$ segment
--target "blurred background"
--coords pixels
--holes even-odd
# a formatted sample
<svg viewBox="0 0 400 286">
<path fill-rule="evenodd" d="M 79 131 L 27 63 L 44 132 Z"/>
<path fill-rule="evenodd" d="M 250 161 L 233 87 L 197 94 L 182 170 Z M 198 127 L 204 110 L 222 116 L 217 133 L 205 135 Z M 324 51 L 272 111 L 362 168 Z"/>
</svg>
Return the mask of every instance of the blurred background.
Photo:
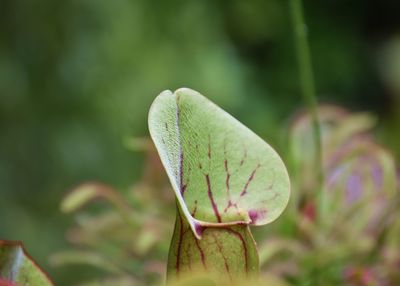
<svg viewBox="0 0 400 286">
<path fill-rule="evenodd" d="M 83 181 L 100 181 L 114 186 L 123 193 L 142 175 L 143 154 L 128 150 L 123 142 L 131 136 L 147 136 L 147 113 L 152 100 L 163 90 L 190 87 L 209 97 L 264 138 L 285 157 L 287 153 L 286 127 L 294 114 L 304 107 L 300 92 L 288 1 L 279 0 L 223 1 L 80 0 L 62 1 L 1 0 L 0 5 L 0 239 L 23 240 L 30 253 L 49 273 L 59 285 L 68 285 L 85 274 L 76 266 L 71 278 L 71 269 L 50 267 L 48 260 L 50 254 L 66 247 L 65 231 L 73 222 L 73 217 L 60 213 L 60 202 L 67 191 Z M 380 142 L 391 150 L 398 160 L 400 153 L 400 124 L 400 2 L 392 0 L 330 0 L 324 1 L 304 0 L 319 102 L 339 104 L 353 111 L 370 111 L 379 118 L 376 133 Z"/>
</svg>

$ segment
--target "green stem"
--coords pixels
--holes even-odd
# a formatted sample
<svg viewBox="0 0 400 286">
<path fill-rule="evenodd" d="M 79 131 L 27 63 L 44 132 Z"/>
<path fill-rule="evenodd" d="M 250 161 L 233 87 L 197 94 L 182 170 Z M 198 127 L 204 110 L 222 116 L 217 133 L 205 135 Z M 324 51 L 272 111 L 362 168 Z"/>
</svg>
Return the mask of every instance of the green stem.
<svg viewBox="0 0 400 286">
<path fill-rule="evenodd" d="M 317 189 L 319 196 L 318 208 L 319 220 L 321 223 L 321 216 L 323 215 L 325 203 L 325 197 L 322 189 L 323 179 L 323 173 L 322 152 L 320 128 L 319 124 L 317 106 L 317 100 L 313 73 L 309 46 L 307 36 L 307 29 L 303 14 L 303 9 L 301 0 L 290 0 L 293 26 L 295 41 L 298 64 L 301 88 L 303 99 L 307 106 L 311 117 L 313 129 L 313 137 L 315 148 L 315 163 L 317 175 Z"/>
</svg>

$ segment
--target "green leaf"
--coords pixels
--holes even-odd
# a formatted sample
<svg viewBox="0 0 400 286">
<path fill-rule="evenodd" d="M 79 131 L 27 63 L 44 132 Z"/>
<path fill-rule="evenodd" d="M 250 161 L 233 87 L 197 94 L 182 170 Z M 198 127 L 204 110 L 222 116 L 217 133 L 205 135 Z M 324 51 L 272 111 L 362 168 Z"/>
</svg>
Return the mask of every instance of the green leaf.
<svg viewBox="0 0 400 286">
<path fill-rule="evenodd" d="M 230 283 L 239 279 L 252 277 L 259 272 L 259 261 L 256 246 L 248 225 L 262 225 L 272 222 L 282 213 L 288 202 L 290 190 L 289 178 L 285 167 L 279 156 L 269 145 L 238 121 L 197 92 L 189 89 L 180 89 L 175 92 L 165 91 L 156 98 L 149 112 L 149 127 L 151 135 L 175 192 L 178 205 L 177 218 L 168 261 L 168 277 L 170 281 L 183 274 L 201 271 L 211 273 Z"/>
<path fill-rule="evenodd" d="M 54 285 L 47 276 L 31 258 L 26 252 L 20 242 L 0 241 L 0 285 L 10 286 L 17 285 L 24 285 L 39 286 Z"/>
<path fill-rule="evenodd" d="M 284 210 L 288 202 L 290 190 L 289 178 L 285 167 L 279 155 L 266 143 L 249 129 L 223 110 L 195 91 L 183 87 L 174 92 L 164 91 L 155 100 L 149 112 L 149 130 L 177 197 L 178 203 L 184 217 L 196 236 L 200 238 L 204 227 L 224 227 L 230 225 L 261 225 L 269 223 L 276 219 Z"/>
</svg>

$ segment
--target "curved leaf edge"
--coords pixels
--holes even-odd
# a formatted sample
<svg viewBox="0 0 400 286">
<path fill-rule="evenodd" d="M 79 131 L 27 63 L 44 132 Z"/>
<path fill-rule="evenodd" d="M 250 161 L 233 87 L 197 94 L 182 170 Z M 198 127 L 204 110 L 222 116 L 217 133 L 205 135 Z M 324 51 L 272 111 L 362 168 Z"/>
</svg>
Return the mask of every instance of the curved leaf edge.
<svg viewBox="0 0 400 286">
<path fill-rule="evenodd" d="M 289 203 L 291 190 L 291 183 L 289 175 L 287 170 L 285 167 L 286 176 L 288 184 L 288 194 L 286 199 L 285 204 L 281 211 L 277 216 L 266 223 L 254 223 L 253 220 L 249 214 L 247 214 L 246 219 L 242 220 L 227 222 L 209 222 L 197 219 L 192 216 L 183 198 L 180 194 L 179 189 L 176 182 L 170 173 L 167 171 L 167 175 L 175 193 L 176 198 L 178 207 L 183 214 L 190 226 L 194 234 L 197 239 L 201 239 L 205 228 L 223 228 L 232 226 L 247 225 L 265 225 L 274 222 L 284 211 Z M 196 91 L 187 87 L 179 88 L 173 92 L 170 90 L 165 90 L 160 93 L 155 99 L 151 105 L 148 116 L 148 126 L 151 138 L 157 137 L 153 134 L 151 124 L 151 118 L 155 108 L 158 99 L 163 96 L 174 95 L 181 93 L 188 93 L 195 94 L 199 96 L 204 97 L 203 95 Z M 161 160 L 165 170 L 169 168 L 163 160 Z M 235 120 L 239 121 L 224 110 L 220 109 Z M 210 101 L 210 105 L 211 104 L 218 107 L 214 102 Z M 276 153 L 277 156 L 283 161 L 279 154 Z M 243 126 L 247 127 L 243 123 Z"/>
<path fill-rule="evenodd" d="M 0 248 L 5 247 L 17 247 L 21 249 L 25 257 L 31 262 L 32 262 L 36 269 L 40 272 L 50 285 L 55 286 L 54 282 L 53 282 L 49 276 L 39 265 L 29 254 L 26 250 L 22 241 L 1 240 L 0 241 Z M 0 282 L 3 282 L 2 279 L 6 282 L 11 283 L 10 286 L 18 286 L 18 284 L 16 284 L 12 281 L 6 280 L 5 281 L 3 277 L 0 277 Z"/>
</svg>

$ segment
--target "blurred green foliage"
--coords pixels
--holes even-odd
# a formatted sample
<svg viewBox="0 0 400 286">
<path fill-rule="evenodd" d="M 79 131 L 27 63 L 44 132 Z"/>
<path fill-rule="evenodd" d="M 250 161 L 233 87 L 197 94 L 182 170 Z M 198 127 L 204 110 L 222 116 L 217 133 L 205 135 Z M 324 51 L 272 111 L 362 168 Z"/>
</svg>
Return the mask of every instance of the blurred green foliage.
<svg viewBox="0 0 400 286">
<path fill-rule="evenodd" d="M 207 95 L 267 140 L 287 159 L 288 153 L 284 138 L 287 134 L 285 121 L 301 107 L 288 6 L 287 1 L 278 0 L 226 1 L 192 1 L 104 0 L 62 1 L 2 0 L 0 6 L 0 238 L 24 240 L 31 253 L 56 280 L 57 285 L 69 285 L 90 272 L 74 267 L 75 278 L 67 274 L 70 269 L 59 270 L 48 266 L 48 255 L 65 246 L 64 233 L 72 219 L 60 214 L 59 205 L 65 191 L 85 180 L 98 180 L 125 190 L 140 177 L 144 157 L 126 149 L 121 142 L 128 136 L 147 135 L 147 110 L 154 97 L 162 90 L 188 86 Z M 399 157 L 400 91 L 399 87 L 400 29 L 400 1 L 329 0 L 325 1 L 308 0 L 305 5 L 318 92 L 321 101 L 336 102 L 356 110 L 372 110 L 379 118 L 378 136 Z"/>
</svg>

